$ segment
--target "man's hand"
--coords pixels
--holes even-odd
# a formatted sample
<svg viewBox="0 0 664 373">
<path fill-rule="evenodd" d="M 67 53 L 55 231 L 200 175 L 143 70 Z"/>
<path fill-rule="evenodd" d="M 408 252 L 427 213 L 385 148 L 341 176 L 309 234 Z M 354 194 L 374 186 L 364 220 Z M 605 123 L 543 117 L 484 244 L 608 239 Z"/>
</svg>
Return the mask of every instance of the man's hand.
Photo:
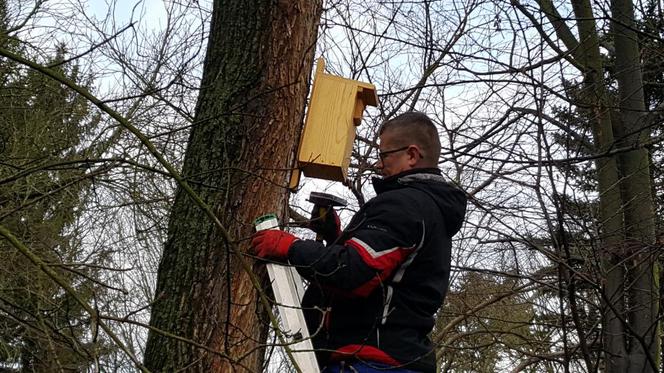
<svg viewBox="0 0 664 373">
<path fill-rule="evenodd" d="M 258 257 L 279 260 L 287 260 L 288 256 L 288 251 L 292 243 L 298 239 L 297 237 L 289 233 L 279 230 L 264 230 L 256 233 L 252 238 L 251 244 L 255 252 Z"/>
<path fill-rule="evenodd" d="M 317 234 L 317 240 L 323 239 L 329 244 L 337 239 L 341 232 L 341 225 L 339 216 L 333 207 L 322 207 L 318 205 L 314 205 L 308 227 Z"/>
</svg>

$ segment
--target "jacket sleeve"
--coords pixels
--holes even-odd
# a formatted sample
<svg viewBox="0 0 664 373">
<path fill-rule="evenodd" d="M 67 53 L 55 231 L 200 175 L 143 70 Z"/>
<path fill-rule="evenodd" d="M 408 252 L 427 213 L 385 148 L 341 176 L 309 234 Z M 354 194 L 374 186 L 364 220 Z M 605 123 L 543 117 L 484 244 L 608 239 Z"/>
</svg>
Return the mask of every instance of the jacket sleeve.
<svg viewBox="0 0 664 373">
<path fill-rule="evenodd" d="M 301 240 L 293 243 L 289 251 L 289 262 L 295 265 L 302 276 L 323 286 L 350 296 L 366 297 L 395 271 L 423 241 L 424 225 L 413 199 L 406 194 L 397 192 L 387 192 L 376 197 L 364 210 L 363 216 L 353 219 L 355 227 L 348 227 L 342 236 L 348 239 L 342 244 L 336 244 L 325 247 L 322 243 L 310 240 Z"/>
</svg>

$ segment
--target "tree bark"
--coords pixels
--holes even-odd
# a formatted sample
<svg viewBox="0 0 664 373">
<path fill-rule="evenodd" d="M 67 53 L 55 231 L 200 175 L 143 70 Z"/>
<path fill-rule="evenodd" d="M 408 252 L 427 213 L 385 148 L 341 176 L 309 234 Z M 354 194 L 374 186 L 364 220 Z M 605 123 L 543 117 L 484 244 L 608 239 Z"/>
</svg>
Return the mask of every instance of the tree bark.
<svg viewBox="0 0 664 373">
<path fill-rule="evenodd" d="M 634 146 L 634 150 L 620 154 L 621 187 L 624 212 L 627 256 L 630 309 L 629 322 L 632 327 L 628 342 L 629 350 L 629 372 L 656 372 L 659 366 L 659 329 L 658 308 L 659 304 L 658 281 L 658 254 L 655 248 L 655 224 L 654 203 L 651 192 L 651 178 L 649 157 L 644 145 L 650 138 L 650 130 L 646 125 L 645 116 L 646 110 L 645 105 L 640 54 L 634 19 L 633 5 L 631 0 L 611 0 L 612 17 L 611 28 L 615 44 L 615 75 L 618 83 L 619 97 L 618 107 L 620 115 L 619 120 L 613 121 L 620 127 L 615 133 L 621 132 L 620 145 Z"/>
<path fill-rule="evenodd" d="M 264 313 L 257 301 L 257 293 L 232 252 L 233 247 L 246 253 L 255 217 L 274 211 L 285 219 L 287 215 L 287 180 L 302 123 L 322 1 L 214 0 L 209 41 L 195 118 L 189 139 L 182 172 L 196 192 L 215 212 L 236 242 L 224 242 L 218 230 L 183 190 L 178 190 L 169 223 L 168 235 L 158 272 L 157 287 L 150 322 L 152 327 L 193 341 L 206 347 L 206 350 L 150 330 L 145 355 L 145 366 L 154 371 L 175 371 L 180 369 L 209 372 L 260 371 L 267 328 Z M 256 265 L 256 272 L 265 281 L 265 273 L 262 265 Z"/>
<path fill-rule="evenodd" d="M 615 43 L 615 68 L 619 94 L 618 110 L 609 110 L 611 104 L 605 87 L 598 35 L 590 1 L 586 0 L 571 0 L 578 27 L 579 45 L 573 54 L 583 68 L 584 92 L 580 105 L 593 111 L 593 136 L 597 151 L 601 154 L 616 147 L 633 146 L 635 150 L 615 156 L 599 157 L 596 162 L 598 176 L 599 214 L 601 223 L 602 265 L 604 272 L 604 312 L 603 325 L 606 372 L 654 372 L 659 365 L 659 340 L 657 262 L 655 253 L 654 204 L 651 193 L 649 162 L 647 150 L 643 146 L 651 136 L 644 119 L 645 107 L 638 39 L 635 31 L 632 1 L 612 0 L 612 31 Z M 546 12 L 550 19 L 554 13 Z"/>
<path fill-rule="evenodd" d="M 605 352 L 605 364 L 607 372 L 623 372 L 628 368 L 626 337 L 624 323 L 626 319 L 625 288 L 625 271 L 621 262 L 624 256 L 624 238 L 625 232 L 619 171 L 617 157 L 613 156 L 597 157 L 595 164 L 597 170 L 599 199 L 600 239 L 603 249 L 601 254 L 604 279 L 603 293 L 603 340 Z M 611 106 L 604 82 L 604 70 L 595 20 L 589 0 L 573 0 L 572 5 L 576 17 L 579 37 L 579 48 L 576 53 L 583 68 L 584 86 L 583 102 L 579 105 L 590 110 L 593 115 L 592 129 L 596 151 L 601 154 L 615 147 Z"/>
</svg>

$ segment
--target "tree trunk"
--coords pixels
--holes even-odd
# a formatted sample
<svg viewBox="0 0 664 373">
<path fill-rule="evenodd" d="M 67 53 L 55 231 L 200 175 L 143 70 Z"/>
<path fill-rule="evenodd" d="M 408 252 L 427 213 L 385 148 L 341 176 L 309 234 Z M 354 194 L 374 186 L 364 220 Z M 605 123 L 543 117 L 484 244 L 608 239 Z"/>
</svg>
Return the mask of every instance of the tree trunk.
<svg viewBox="0 0 664 373">
<path fill-rule="evenodd" d="M 262 214 L 276 212 L 285 218 L 287 209 L 287 180 L 301 126 L 315 46 L 321 1 L 214 0 L 210 36 L 194 123 L 188 142 L 182 173 L 204 202 L 211 206 L 235 241 L 225 243 L 216 227 L 183 190 L 178 190 L 169 223 L 168 236 L 159 268 L 156 292 L 150 322 L 152 327 L 193 341 L 207 348 L 203 348 L 150 331 L 145 354 L 145 364 L 150 370 L 167 372 L 180 369 L 209 372 L 260 371 L 267 328 L 264 313 L 257 301 L 257 293 L 231 250 L 238 247 L 242 253 L 248 250 L 248 238 L 253 230 L 253 220 Z M 263 265 L 256 265 L 256 272 L 265 280 Z"/>
<path fill-rule="evenodd" d="M 600 201 L 600 218 L 602 225 L 604 284 L 604 319 L 603 324 L 606 372 L 648 372 L 657 370 L 659 353 L 658 322 L 657 262 L 654 253 L 654 205 L 651 193 L 648 153 L 642 145 L 650 138 L 649 130 L 644 127 L 645 106 L 637 35 L 634 26 L 634 16 L 631 1 L 612 0 L 612 30 L 616 49 L 615 68 L 620 97 L 617 111 L 609 111 L 610 104 L 605 86 L 598 37 L 590 3 L 586 0 L 572 1 L 579 31 L 579 49 L 576 53 L 584 69 L 585 104 L 593 110 L 595 119 L 593 133 L 597 150 L 601 153 L 619 146 L 635 146 L 635 150 L 615 156 L 601 157 L 596 161 Z"/>
<path fill-rule="evenodd" d="M 620 188 L 618 162 L 615 156 L 597 157 L 595 164 L 598 173 L 599 215 L 601 234 L 600 239 L 603 249 L 601 254 L 604 279 L 603 293 L 603 338 L 605 353 L 606 372 L 623 372 L 628 367 L 625 328 L 626 311 L 624 287 L 625 271 L 621 263 L 624 253 L 624 221 Z M 572 5 L 576 17 L 579 36 L 578 58 L 583 67 L 584 85 L 583 101 L 578 104 L 593 113 L 593 134 L 596 151 L 601 154 L 615 147 L 610 104 L 604 83 L 604 69 L 599 48 L 599 39 L 595 21 L 589 0 L 573 0 Z"/>
<path fill-rule="evenodd" d="M 620 154 L 621 186 L 624 212 L 627 256 L 630 309 L 629 322 L 632 329 L 628 342 L 629 350 L 629 372 L 656 372 L 659 366 L 659 327 L 658 312 L 659 298 L 657 282 L 658 272 L 657 260 L 658 254 L 655 249 L 655 224 L 654 203 L 651 192 L 651 176 L 648 152 L 643 146 L 650 138 L 650 129 L 645 126 L 645 106 L 640 55 L 634 19 L 633 5 L 631 0 L 611 0 L 612 17 L 611 28 L 615 43 L 615 72 L 619 90 L 620 100 L 618 105 L 620 117 L 615 123 L 621 127 L 616 131 L 621 133 L 620 144 L 628 146 L 634 146 L 634 150 Z"/>
</svg>

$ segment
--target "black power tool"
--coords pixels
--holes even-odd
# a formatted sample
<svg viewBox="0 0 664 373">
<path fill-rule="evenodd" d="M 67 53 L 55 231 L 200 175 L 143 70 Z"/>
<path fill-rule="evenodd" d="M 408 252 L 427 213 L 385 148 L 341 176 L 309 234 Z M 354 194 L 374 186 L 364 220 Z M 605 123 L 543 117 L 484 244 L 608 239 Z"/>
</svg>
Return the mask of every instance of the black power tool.
<svg viewBox="0 0 664 373">
<path fill-rule="evenodd" d="M 329 210 L 336 206 L 347 206 L 347 201 L 339 197 L 335 196 L 331 194 L 319 192 L 311 192 L 308 201 L 314 204 L 314 207 L 311 218 L 312 220 L 316 219 L 320 219 L 324 223 L 326 218 L 330 217 Z M 317 233 L 316 240 L 321 242 L 323 239 L 321 234 Z"/>
</svg>

